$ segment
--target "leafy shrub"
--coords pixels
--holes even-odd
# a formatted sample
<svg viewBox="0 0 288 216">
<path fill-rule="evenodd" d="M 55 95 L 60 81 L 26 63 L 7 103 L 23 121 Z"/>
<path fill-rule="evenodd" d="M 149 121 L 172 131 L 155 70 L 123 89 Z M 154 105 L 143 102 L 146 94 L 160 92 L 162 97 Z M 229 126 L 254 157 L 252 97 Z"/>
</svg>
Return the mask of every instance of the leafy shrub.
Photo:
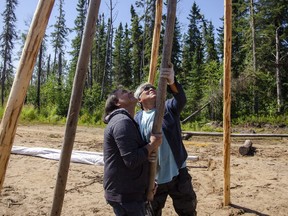
<svg viewBox="0 0 288 216">
<path fill-rule="evenodd" d="M 33 106 L 25 106 L 25 108 L 24 106 L 20 115 L 20 120 L 26 122 L 26 121 L 29 122 L 37 121 L 38 120 L 38 116 L 37 111 Z"/>
</svg>

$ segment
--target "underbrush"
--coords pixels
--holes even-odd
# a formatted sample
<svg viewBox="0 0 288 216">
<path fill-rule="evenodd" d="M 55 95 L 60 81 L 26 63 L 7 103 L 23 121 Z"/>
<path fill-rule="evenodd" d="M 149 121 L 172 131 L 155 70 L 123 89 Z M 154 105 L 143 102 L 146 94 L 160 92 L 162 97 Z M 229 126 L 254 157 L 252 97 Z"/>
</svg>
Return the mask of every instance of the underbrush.
<svg viewBox="0 0 288 216">
<path fill-rule="evenodd" d="M 288 126 L 288 119 L 287 115 L 283 115 L 267 116 L 259 115 L 261 116 L 248 116 L 240 117 L 234 120 L 233 119 L 233 124 L 238 125 L 242 125 L 258 127 L 269 126 L 269 125 L 277 127 L 284 127 Z"/>
<path fill-rule="evenodd" d="M 49 107 L 41 109 L 40 112 L 32 106 L 28 106 L 24 105 L 22 109 L 19 121 L 19 123 L 24 124 L 57 124 L 62 125 L 66 123 L 66 117 L 57 114 L 57 108 L 53 107 Z M 264 116 L 265 115 L 258 116 L 253 115 L 247 116 L 240 117 L 236 119 L 232 119 L 231 127 L 259 128 L 286 128 L 288 125 L 288 118 L 286 115 Z M 182 124 L 182 131 L 194 131 L 217 132 L 223 132 L 223 123 L 220 121 L 210 121 L 206 119 L 195 121 L 194 120 Z M 103 111 L 99 109 L 92 112 L 87 111 L 89 110 L 81 110 L 79 115 L 78 124 L 81 125 L 102 127 L 106 127 L 102 120 L 103 116 Z M 0 110 L 0 118 L 2 119 L 4 112 L 3 106 Z"/>
<path fill-rule="evenodd" d="M 279 115 L 275 116 L 246 116 L 235 119 L 232 119 L 232 122 L 231 127 L 252 128 L 256 128 L 260 129 L 267 128 L 284 128 L 288 127 L 288 117 L 285 115 Z M 215 132 L 222 132 L 223 130 L 223 122 L 221 121 L 211 121 L 207 120 L 205 121 L 193 121 L 183 124 L 182 125 L 182 130 L 185 131 L 189 131 L 187 130 L 194 131 Z"/>
<path fill-rule="evenodd" d="M 44 108 L 39 111 L 33 106 L 29 105 L 29 106 L 24 105 L 22 109 L 18 122 L 21 124 L 47 124 L 58 125 L 62 125 L 66 123 L 66 116 L 62 116 L 58 114 L 57 113 L 57 108 L 55 107 L 50 107 Z M 101 126 L 105 123 L 102 123 L 102 111 L 97 111 L 91 114 L 87 112 L 83 111 L 81 111 L 81 112 L 78 119 L 78 124 L 81 125 L 94 125 Z M 4 108 L 0 108 L 0 118 L 2 119 L 4 112 Z"/>
</svg>

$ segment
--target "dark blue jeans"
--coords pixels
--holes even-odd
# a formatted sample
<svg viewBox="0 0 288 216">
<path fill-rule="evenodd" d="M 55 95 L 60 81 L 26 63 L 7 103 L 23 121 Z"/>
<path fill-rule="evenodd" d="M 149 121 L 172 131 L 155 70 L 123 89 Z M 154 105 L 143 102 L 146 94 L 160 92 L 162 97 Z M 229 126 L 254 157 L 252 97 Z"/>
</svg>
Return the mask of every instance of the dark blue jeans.
<svg viewBox="0 0 288 216">
<path fill-rule="evenodd" d="M 145 216 L 145 202 L 135 202 L 137 201 L 126 203 L 121 203 L 109 201 L 108 202 L 113 208 L 113 210 L 116 216 Z"/>
</svg>

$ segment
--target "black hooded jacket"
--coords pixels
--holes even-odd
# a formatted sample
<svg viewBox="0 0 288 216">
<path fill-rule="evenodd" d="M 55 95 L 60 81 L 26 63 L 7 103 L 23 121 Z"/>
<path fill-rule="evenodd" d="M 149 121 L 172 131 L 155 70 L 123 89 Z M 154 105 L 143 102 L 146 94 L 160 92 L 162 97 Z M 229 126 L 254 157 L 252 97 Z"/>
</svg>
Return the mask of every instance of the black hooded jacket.
<svg viewBox="0 0 288 216">
<path fill-rule="evenodd" d="M 104 133 L 104 181 L 103 183 L 105 191 L 105 197 L 107 201 L 121 202 L 142 201 L 146 201 L 146 194 L 148 187 L 148 151 L 144 146 L 148 144 L 143 141 L 137 124 L 127 111 L 124 109 L 117 109 L 104 119 L 106 123 L 108 123 Z"/>
</svg>

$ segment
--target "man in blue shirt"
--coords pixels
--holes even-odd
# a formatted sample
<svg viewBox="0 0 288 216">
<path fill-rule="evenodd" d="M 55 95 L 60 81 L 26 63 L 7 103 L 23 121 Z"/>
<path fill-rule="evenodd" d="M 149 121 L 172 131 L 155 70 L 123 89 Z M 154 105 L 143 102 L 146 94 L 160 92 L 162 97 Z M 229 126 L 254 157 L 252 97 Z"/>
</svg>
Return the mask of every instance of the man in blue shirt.
<svg viewBox="0 0 288 216">
<path fill-rule="evenodd" d="M 168 194 L 172 199 L 174 208 L 178 215 L 184 216 L 193 216 L 197 215 L 196 209 L 197 201 L 196 195 L 193 189 L 192 183 L 192 179 L 186 167 L 187 152 L 182 141 L 181 135 L 180 114 L 186 103 L 186 97 L 181 85 L 174 80 L 174 72 L 173 68 L 163 68 L 161 72 L 161 76 L 167 78 L 168 90 L 174 97 L 165 101 L 165 110 L 162 127 L 163 134 L 162 139 L 162 143 L 158 151 L 158 156 L 156 178 L 158 186 L 152 202 L 151 202 L 154 213 L 155 216 L 161 216 Z M 144 140 L 148 141 L 150 137 L 152 130 L 155 113 L 156 103 L 156 90 L 154 86 L 148 83 L 144 83 L 138 87 L 134 94 L 141 106 L 141 110 L 136 114 L 135 119 L 139 125 L 141 134 Z"/>
</svg>

